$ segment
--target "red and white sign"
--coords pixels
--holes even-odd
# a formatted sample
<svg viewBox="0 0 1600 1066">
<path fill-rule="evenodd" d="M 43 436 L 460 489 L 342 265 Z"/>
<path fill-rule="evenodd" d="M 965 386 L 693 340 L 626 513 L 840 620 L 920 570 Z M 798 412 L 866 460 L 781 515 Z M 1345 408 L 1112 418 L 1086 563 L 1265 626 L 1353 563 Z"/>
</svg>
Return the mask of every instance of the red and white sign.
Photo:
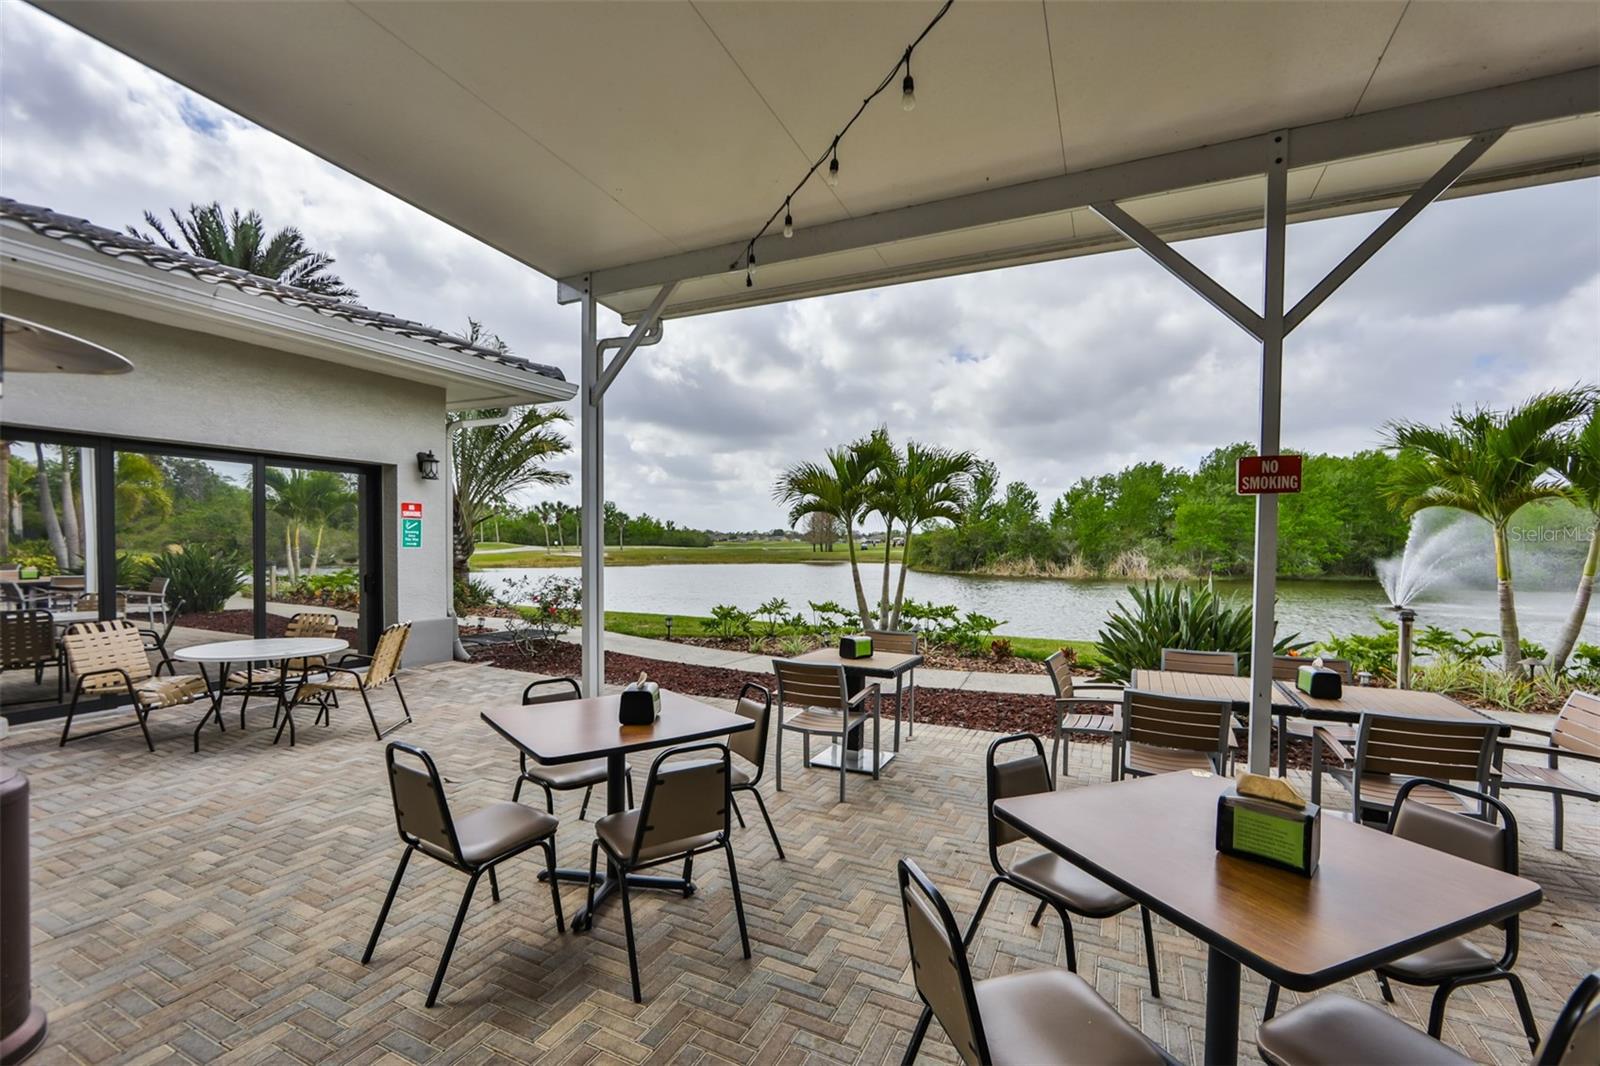
<svg viewBox="0 0 1600 1066">
<path fill-rule="evenodd" d="M 423 512 L 423 503 L 416 501 L 402 501 L 400 504 L 400 514 L 402 518 L 412 518 L 421 519 Z"/>
<path fill-rule="evenodd" d="M 1236 494 L 1245 495 L 1296 493 L 1301 492 L 1302 455 L 1241 456 L 1238 460 Z"/>
</svg>

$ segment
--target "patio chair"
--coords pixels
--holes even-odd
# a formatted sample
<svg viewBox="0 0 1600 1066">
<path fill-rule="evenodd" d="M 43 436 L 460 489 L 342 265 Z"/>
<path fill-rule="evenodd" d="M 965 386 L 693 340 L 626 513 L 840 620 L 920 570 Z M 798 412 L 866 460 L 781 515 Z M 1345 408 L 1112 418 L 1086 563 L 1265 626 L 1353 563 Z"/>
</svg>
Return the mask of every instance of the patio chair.
<svg viewBox="0 0 1600 1066">
<path fill-rule="evenodd" d="M 1600 803 L 1600 790 L 1561 771 L 1558 760 L 1566 758 L 1600 765 L 1600 696 L 1575 690 L 1569 696 L 1550 730 L 1515 724 L 1509 726 L 1513 733 L 1527 733 L 1545 738 L 1543 744 L 1504 739 L 1498 741 L 1490 790 L 1497 797 L 1502 789 L 1525 790 L 1548 793 L 1553 801 L 1554 813 L 1553 845 L 1556 850 L 1564 850 L 1564 801 L 1567 796 Z M 1523 762 L 1505 763 L 1501 757 L 1506 750 L 1523 751 L 1547 756 L 1546 767 Z"/>
<path fill-rule="evenodd" d="M 1162 648 L 1160 669 L 1166 671 L 1237 676 L 1239 672 L 1239 660 L 1236 652 L 1202 651 Z"/>
<path fill-rule="evenodd" d="M 998 848 L 1028 837 L 992 813 L 997 800 L 1054 791 L 1055 785 L 1040 739 L 1029 732 L 995 739 L 987 748 L 986 765 L 989 858 L 995 873 L 988 884 L 962 942 L 968 947 L 995 892 L 1002 885 L 1009 885 L 1040 901 L 1031 923 L 1037 927 L 1047 906 L 1056 908 L 1063 926 L 1068 970 L 1076 973 L 1076 950 L 1069 914 L 1100 920 L 1111 918 L 1135 906 L 1135 901 L 1052 852 L 1043 850 L 1008 864 L 1002 863 Z M 1151 996 L 1160 999 L 1157 959 L 1148 909 L 1140 907 Z M 1030 742 L 1034 751 L 1003 762 L 997 761 L 997 754 L 1004 746 Z"/>
<path fill-rule="evenodd" d="M 879 750 L 881 701 L 878 684 L 865 684 L 854 696 L 850 695 L 845 672 L 842 666 L 791 660 L 773 659 L 773 666 L 778 688 L 779 734 L 776 768 L 776 789 L 782 791 L 782 739 L 785 731 L 799 732 L 803 739 L 803 767 L 810 764 L 810 744 L 812 735 L 835 737 L 841 750 L 839 770 L 839 802 L 845 802 L 847 767 L 843 751 L 847 746 L 849 734 L 871 718 L 873 725 L 873 779 L 879 778 L 876 756 Z M 791 704 L 799 708 L 787 714 Z M 870 703 L 870 712 L 863 709 Z"/>
<path fill-rule="evenodd" d="M 1234 741 L 1232 729 L 1232 705 L 1230 701 L 1172 695 L 1125 688 L 1123 695 L 1123 740 L 1119 775 L 1143 776 L 1187 770 L 1203 770 L 1223 774 L 1228 773 Z"/>
<path fill-rule="evenodd" d="M 153 623 L 158 612 L 163 623 L 167 621 L 168 613 L 167 594 L 171 579 L 158 575 L 153 577 L 146 589 L 140 590 L 129 589 L 119 590 L 119 594 L 131 608 L 141 612 L 145 620 Z"/>
<path fill-rule="evenodd" d="M 1388 832 L 1393 836 L 1427 846 L 1514 875 L 1519 872 L 1518 826 L 1508 806 L 1486 793 L 1424 778 L 1413 778 L 1399 788 Z M 1435 1039 L 1440 1038 L 1448 996 L 1459 987 L 1499 980 L 1508 982 L 1530 1047 L 1537 1049 L 1539 1037 L 1529 1001 L 1520 977 L 1512 971 L 1519 952 L 1519 917 L 1514 915 L 1498 924 L 1504 933 L 1504 946 L 1498 957 L 1460 936 L 1376 968 L 1383 999 L 1394 1004 L 1390 981 L 1436 989 L 1429 1013 L 1428 1034 Z M 1470 800 L 1499 814 L 1501 825 L 1462 813 L 1440 809 L 1425 793 L 1412 794 L 1423 787 L 1433 793 L 1446 793 Z M 1269 986 L 1264 1017 L 1270 1020 L 1275 1013 L 1279 990 L 1275 983 Z"/>
<path fill-rule="evenodd" d="M 56 609 L 70 609 L 87 590 L 85 575 L 54 575 L 50 577 L 48 585 L 38 591 L 48 598 L 50 606 Z"/>
<path fill-rule="evenodd" d="M 1046 658 L 1045 663 L 1055 694 L 1055 727 L 1050 763 L 1054 773 L 1070 774 L 1070 735 L 1081 734 L 1109 737 L 1112 745 L 1112 777 L 1117 780 L 1121 758 L 1121 742 L 1122 728 L 1121 705 L 1123 686 L 1111 683 L 1075 684 L 1071 669 L 1071 660 L 1065 651 L 1059 650 Z M 1097 707 L 1097 713 L 1074 713 L 1073 708 L 1086 705 Z"/>
<path fill-rule="evenodd" d="M 1288 742 L 1299 740 L 1310 744 L 1318 722 L 1276 711 L 1272 722 L 1278 756 L 1277 760 L 1279 777 L 1286 777 Z M 1313 664 L 1316 659 L 1301 656 L 1275 655 L 1273 659 L 1273 679 L 1293 686 L 1297 680 L 1299 667 Z M 1323 667 L 1340 673 L 1343 686 L 1353 686 L 1357 683 L 1349 660 L 1323 657 Z M 1320 723 L 1336 738 L 1347 745 L 1355 743 L 1355 729 L 1351 725 Z"/>
<path fill-rule="evenodd" d="M 512 798 L 513 802 L 519 801 L 524 783 L 532 783 L 542 788 L 545 793 L 547 812 L 553 813 L 553 791 L 585 790 L 578 818 L 584 820 L 595 784 L 605 785 L 608 775 L 606 758 L 599 758 L 564 764 L 547 764 L 539 762 L 523 751 L 520 758 L 520 769 Z M 523 690 L 522 703 L 524 707 L 580 699 L 581 689 L 577 680 L 569 677 L 555 677 L 532 682 Z M 627 801 L 630 808 L 633 803 L 631 765 L 626 772 Z"/>
<path fill-rule="evenodd" d="M 155 672 L 158 676 L 164 666 L 171 675 L 176 675 L 175 665 L 167 650 L 167 642 L 184 605 L 184 601 L 180 599 L 172 607 L 162 628 L 158 630 L 152 627 L 140 627 L 140 632 L 147 652 L 154 653 L 160 657 L 160 661 L 155 668 Z"/>
<path fill-rule="evenodd" d="M 772 698 L 769 689 L 753 682 L 745 682 L 734 709 L 735 713 L 754 722 L 754 728 L 729 734 L 727 743 L 731 751 L 755 769 L 753 774 L 736 763 L 731 767 L 731 787 L 733 794 L 733 811 L 742 829 L 746 827 L 737 801 L 738 792 L 748 792 L 755 798 L 780 861 L 786 857 L 763 798 L 757 787 L 764 774 L 772 712 Z"/>
<path fill-rule="evenodd" d="M 240 710 L 240 726 L 245 727 L 247 706 L 251 696 L 264 694 L 276 696 L 280 678 L 286 682 L 293 676 L 301 683 L 308 681 L 313 670 L 326 672 L 328 664 L 325 656 L 290 657 L 277 668 L 255 669 L 254 664 L 247 665 L 246 669 L 230 672 L 225 681 L 225 693 L 242 695 Z M 296 612 L 286 623 L 283 636 L 287 638 L 330 639 L 337 637 L 339 625 L 337 615 L 327 612 Z M 336 691 L 330 698 L 334 706 L 338 707 Z M 274 726 L 279 726 L 275 712 Z"/>
<path fill-rule="evenodd" d="M 192 675 L 155 677 L 139 630 L 125 619 L 76 624 L 68 628 L 62 640 L 69 673 L 76 680 L 59 745 L 64 746 L 69 739 L 78 740 L 138 725 L 151 752 L 155 751 L 146 722 L 151 711 L 187 704 L 210 694 L 204 678 Z M 126 694 L 131 701 L 136 721 L 70 737 L 71 723 L 83 696 L 105 697 Z"/>
<path fill-rule="evenodd" d="M 0 671 L 33 669 L 35 685 L 41 684 L 45 667 L 54 667 L 57 673 L 56 700 L 60 701 L 64 694 L 64 679 L 60 651 L 56 638 L 54 624 L 50 612 L 40 609 L 0 610 Z"/>
<path fill-rule="evenodd" d="M 324 725 L 331 724 L 330 699 L 336 701 L 340 692 L 356 692 L 361 697 L 376 737 L 380 739 L 413 721 L 397 675 L 411 622 L 393 624 L 384 629 L 371 656 L 348 652 L 336 664 L 326 667 L 321 675 L 308 679 L 298 686 L 293 697 L 287 701 L 285 713 L 274 740 L 275 745 L 287 724 L 293 744 L 293 708 L 314 698 L 321 707 L 316 721 Z M 390 683 L 394 685 L 405 718 L 384 729 L 379 728 L 370 700 L 369 693 Z M 353 666 L 365 663 L 366 671 L 359 671 Z"/>
<path fill-rule="evenodd" d="M 914 723 L 916 704 L 915 668 L 896 679 L 895 698 L 895 732 L 893 740 L 894 751 L 898 751 L 900 746 L 900 721 L 903 715 L 906 720 L 906 734 L 908 740 L 914 738 Z M 907 631 L 879 630 L 867 629 L 864 634 L 872 639 L 874 650 L 897 654 L 920 654 L 923 648 L 919 633 Z"/>
<path fill-rule="evenodd" d="M 1323 725 L 1316 728 L 1312 757 L 1312 802 L 1320 804 L 1325 753 L 1339 762 L 1325 771 L 1351 793 L 1351 819 L 1381 825 L 1388 823 L 1401 787 L 1411 778 L 1470 783 L 1473 796 L 1487 793 L 1493 752 L 1500 725 L 1497 721 L 1434 720 L 1364 712 L 1359 722 L 1354 753 Z M 1421 800 L 1452 811 L 1467 807 L 1461 795 L 1429 788 L 1417 796 Z M 1487 817 L 1488 807 L 1479 802 L 1474 814 Z"/>
<path fill-rule="evenodd" d="M 1299 667 L 1312 665 L 1317 657 L 1282 655 L 1273 655 L 1273 679 L 1293 685 L 1297 681 Z M 1352 685 L 1356 684 L 1350 661 L 1345 659 L 1321 657 L 1323 668 L 1333 670 L 1341 675 L 1341 680 L 1344 685 Z"/>
<path fill-rule="evenodd" d="M 729 748 L 717 742 L 670 749 L 655 758 L 649 771 L 641 807 L 604 816 L 595 822 L 596 838 L 592 844 L 587 913 L 594 915 L 593 898 L 601 849 L 617 869 L 617 883 L 621 897 L 634 1003 L 642 1000 L 627 874 L 681 859 L 684 863 L 683 881 L 690 882 L 694 855 L 721 849 L 726 857 L 745 960 L 752 958 L 730 833 L 731 767 Z M 686 897 L 694 890 L 692 884 L 683 892 Z"/>
<path fill-rule="evenodd" d="M 100 597 L 98 593 L 87 593 L 77 596 L 71 600 L 69 606 L 74 610 L 88 612 L 98 612 L 100 608 Z M 118 593 L 114 600 L 114 616 L 119 617 L 126 617 L 128 601 L 125 595 Z"/>
<path fill-rule="evenodd" d="M 1173 1064 L 1177 1061 L 1121 1016 L 1087 981 L 1067 970 L 1053 967 L 973 981 L 964 943 L 953 914 L 941 893 L 913 861 L 901 858 L 897 868 L 914 985 L 925 1007 L 902 1057 L 902 1066 L 914 1063 L 931 1019 L 936 1016 L 962 1061 L 969 1064 L 1131 1064 Z"/>
<path fill-rule="evenodd" d="M 1336 994 L 1325 994 L 1263 1024 L 1258 1030 L 1257 1047 L 1268 1066 L 1341 1066 L 1355 1062 L 1379 1066 L 1470 1066 L 1475 1062 L 1371 1004 Z M 1558 1015 L 1533 1066 L 1590 1066 L 1600 1060 L 1600 969 L 1582 978 Z"/>
<path fill-rule="evenodd" d="M 436 764 L 424 749 L 400 742 L 390 742 L 386 749 L 386 761 L 398 835 L 405 846 L 361 961 L 369 964 L 413 851 L 417 851 L 470 876 L 425 1002 L 428 1007 L 434 1006 L 479 878 L 487 872 L 494 903 L 500 900 L 495 868 L 503 862 L 537 846 L 543 850 L 558 934 L 565 931 L 555 863 L 555 836 L 559 823 L 553 816 L 514 802 L 491 803 L 458 819 L 454 818 Z M 396 762 L 398 752 L 421 764 L 420 768 Z"/>
</svg>

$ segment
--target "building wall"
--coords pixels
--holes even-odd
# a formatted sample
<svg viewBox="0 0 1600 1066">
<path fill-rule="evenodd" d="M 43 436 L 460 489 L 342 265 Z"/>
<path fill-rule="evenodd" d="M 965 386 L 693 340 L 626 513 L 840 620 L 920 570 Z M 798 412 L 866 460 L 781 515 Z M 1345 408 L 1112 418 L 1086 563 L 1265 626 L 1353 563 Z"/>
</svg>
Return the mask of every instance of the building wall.
<svg viewBox="0 0 1600 1066">
<path fill-rule="evenodd" d="M 7 313 L 62 329 L 121 353 L 135 365 L 131 373 L 107 376 L 7 374 L 0 420 L 7 425 L 118 436 L 155 442 L 240 449 L 381 466 L 385 622 L 444 617 L 449 601 L 449 545 L 445 480 L 425 481 L 417 473 L 416 453 L 428 450 L 446 456 L 444 390 L 360 371 L 283 352 L 7 289 L 2 296 Z M 423 547 L 400 549 L 398 513 L 400 500 L 424 503 Z"/>
</svg>

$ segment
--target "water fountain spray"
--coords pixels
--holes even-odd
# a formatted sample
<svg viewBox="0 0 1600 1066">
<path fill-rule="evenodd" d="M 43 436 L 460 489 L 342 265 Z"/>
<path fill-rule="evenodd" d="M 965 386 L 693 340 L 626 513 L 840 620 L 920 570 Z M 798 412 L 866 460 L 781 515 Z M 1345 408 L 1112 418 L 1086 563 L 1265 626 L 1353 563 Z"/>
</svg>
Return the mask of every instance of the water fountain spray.
<svg viewBox="0 0 1600 1066">
<path fill-rule="evenodd" d="M 1416 612 L 1411 605 L 1422 593 L 1450 571 L 1449 561 L 1474 537 L 1481 535 L 1481 531 L 1468 522 L 1453 522 L 1440 526 L 1437 514 L 1425 509 L 1413 516 L 1404 550 L 1399 557 L 1375 561 L 1375 571 L 1388 599 L 1387 609 L 1396 613 L 1399 621 L 1399 640 L 1396 665 L 1397 685 L 1403 689 L 1410 688 L 1413 635 Z"/>
</svg>

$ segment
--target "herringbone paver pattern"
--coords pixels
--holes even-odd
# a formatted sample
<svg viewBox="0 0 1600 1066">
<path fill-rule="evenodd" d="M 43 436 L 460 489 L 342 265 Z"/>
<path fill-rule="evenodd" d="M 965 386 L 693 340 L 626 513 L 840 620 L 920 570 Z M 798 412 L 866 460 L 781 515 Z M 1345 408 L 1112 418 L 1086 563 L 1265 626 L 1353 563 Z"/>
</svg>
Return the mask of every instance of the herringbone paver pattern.
<svg viewBox="0 0 1600 1066">
<path fill-rule="evenodd" d="M 645 1005 L 631 1003 L 619 910 L 606 910 L 594 934 L 558 936 L 531 856 L 503 870 L 503 903 L 474 902 L 437 1009 L 422 1002 L 465 878 L 432 863 L 414 862 L 371 967 L 358 962 L 398 851 L 378 744 L 359 710 L 345 708 L 328 728 L 302 728 L 297 749 L 271 747 L 268 712 L 255 712 L 249 731 L 210 732 L 198 757 L 188 750 L 195 709 L 158 714 L 156 755 L 145 753 L 135 731 L 57 749 L 50 726 L 16 730 L 5 751 L 33 780 L 35 996 L 50 1012 L 51 1032 L 39 1063 L 192 1061 L 285 1062 L 897 1062 L 916 1013 L 892 871 L 898 856 L 914 855 L 942 885 L 960 916 L 969 915 L 988 876 L 982 821 L 982 751 L 992 735 L 925 725 L 880 782 L 852 777 L 849 804 L 838 806 L 832 774 L 800 770 L 797 741 L 786 753 L 786 793 L 767 792 L 790 857 L 781 863 L 758 824 L 736 836 L 755 959 L 741 959 L 724 869 L 709 856 L 697 866 L 694 898 L 640 892 L 637 914 Z M 1600 838 L 1593 807 L 1570 806 L 1566 854 L 1548 849 L 1548 804 L 1523 799 L 1525 871 L 1545 886 L 1547 902 L 1525 920 L 1522 971 L 1544 1025 L 1578 977 L 1600 961 Z M 482 705 L 514 701 L 528 677 L 478 666 L 446 665 L 411 671 L 406 682 L 417 722 L 399 735 L 434 752 L 460 808 L 509 797 L 516 758 L 476 717 Z M 1081 970 L 1113 1004 L 1179 1056 L 1197 1062 L 1203 1018 L 1204 948 L 1158 920 L 1164 998 L 1147 994 L 1136 911 L 1114 921 L 1076 923 Z M 978 976 L 1061 962 L 1061 931 L 1052 918 L 1033 930 L 1026 900 L 1002 896 L 973 949 Z M 1526 1062 L 1510 999 L 1499 985 L 1456 993 L 1445 1037 L 1484 1062 Z M 572 793 L 558 800 L 562 862 L 586 862 L 590 832 Z M 1107 778 L 1105 748 L 1080 742 L 1066 787 Z M 1244 1036 L 1254 1033 L 1265 985 L 1247 977 Z M 1400 989 L 1399 1015 L 1417 1024 L 1428 1004 L 1421 990 Z M 955 1059 L 936 1026 L 924 1048 L 926 1062 Z M 1370 978 L 1342 990 L 1375 999 Z M 582 894 L 567 888 L 569 915 Z"/>
</svg>

